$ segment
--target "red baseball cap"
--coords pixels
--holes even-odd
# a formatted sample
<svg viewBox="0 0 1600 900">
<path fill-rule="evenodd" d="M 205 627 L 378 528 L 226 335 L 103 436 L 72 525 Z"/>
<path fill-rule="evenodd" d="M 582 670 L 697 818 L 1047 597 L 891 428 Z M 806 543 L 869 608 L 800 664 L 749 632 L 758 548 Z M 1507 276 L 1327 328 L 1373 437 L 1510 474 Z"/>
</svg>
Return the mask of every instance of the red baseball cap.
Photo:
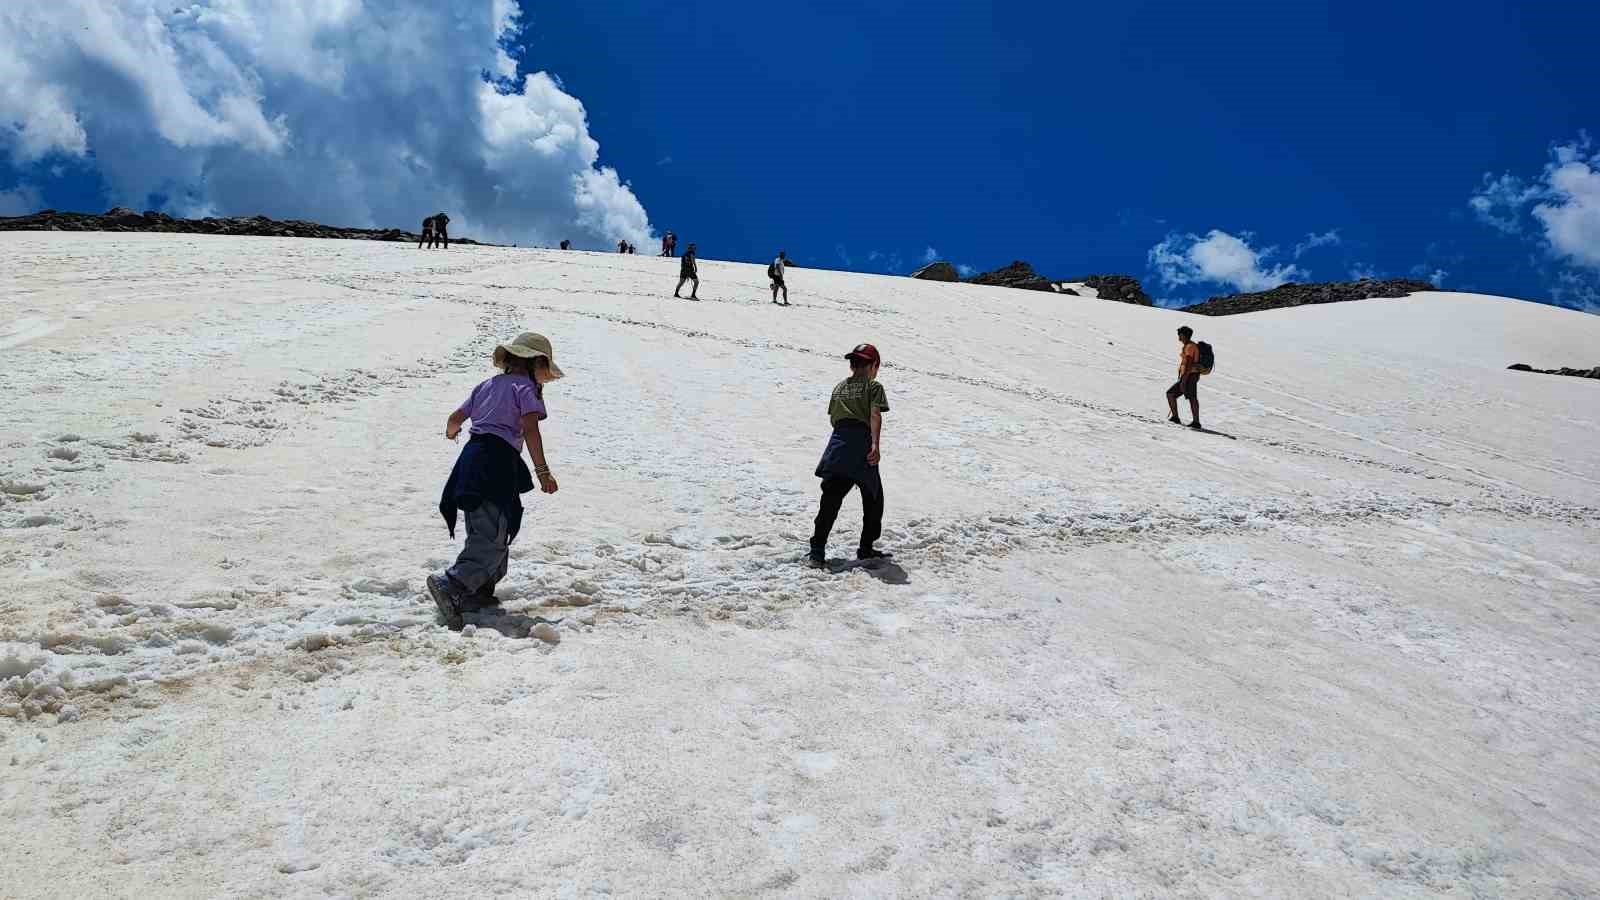
<svg viewBox="0 0 1600 900">
<path fill-rule="evenodd" d="M 849 360 L 860 360 L 872 364 L 881 364 L 881 357 L 876 347 L 868 342 L 858 345 L 844 357 Z"/>
</svg>

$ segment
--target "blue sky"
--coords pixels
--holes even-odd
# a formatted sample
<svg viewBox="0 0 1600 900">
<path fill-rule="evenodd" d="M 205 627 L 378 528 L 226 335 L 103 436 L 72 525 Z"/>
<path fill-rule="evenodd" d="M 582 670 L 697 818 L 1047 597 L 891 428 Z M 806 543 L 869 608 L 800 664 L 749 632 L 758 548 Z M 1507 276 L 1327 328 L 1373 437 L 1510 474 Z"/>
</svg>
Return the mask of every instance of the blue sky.
<svg viewBox="0 0 1600 900">
<path fill-rule="evenodd" d="M 909 272 L 929 254 L 983 270 L 1022 258 L 1053 278 L 1114 271 L 1140 276 L 1151 294 L 1174 303 L 1290 280 L 1345 280 L 1356 274 L 1437 277 L 1448 287 L 1600 307 L 1600 150 L 1585 135 L 1600 135 L 1600 65 L 1592 43 L 1600 28 L 1600 4 L 1487 2 L 1035 3 L 992 4 L 640 2 L 528 4 L 497 40 L 508 51 L 503 85 L 523 93 L 525 75 L 550 72 L 554 92 L 580 100 L 597 160 L 574 149 L 569 169 L 615 172 L 618 186 L 595 184 L 595 197 L 631 192 L 656 234 L 671 228 L 711 258 L 765 259 L 781 246 L 804 264 L 879 272 Z M 303 152 L 310 123 L 293 116 L 318 98 L 295 95 L 267 74 L 258 117 L 233 122 L 213 91 L 196 102 L 246 147 L 219 151 L 156 200 L 198 194 L 217 213 L 254 213 L 284 197 L 211 186 L 246 153 Z M 543 197 L 530 175 L 524 206 L 550 202 L 561 208 L 536 224 L 477 214 L 492 181 L 537 166 L 527 161 L 462 174 L 450 197 L 488 232 L 554 244 L 564 216 L 589 216 L 572 237 L 591 247 L 643 228 L 627 197 L 597 219 L 594 200 Z M 83 155 L 58 152 L 0 163 L 0 191 L 63 208 L 99 208 L 160 168 L 159 158 L 108 188 L 102 169 L 118 148 L 103 141 Z M 333 22 L 307 42 L 327 57 L 367 39 L 354 22 Z M 469 102 L 447 92 L 419 114 L 411 103 L 394 115 L 426 131 L 428 114 Z M 224 27 L 200 18 L 166 23 L 176 35 L 201 30 L 228 51 Z M 239 40 L 240 68 L 284 66 Z M 488 4 L 456 3 L 457 33 L 463 30 Z M 366 216 L 401 215 L 388 200 L 365 199 Z M 478 126 L 443 121 L 438 153 L 449 154 L 449 130 Z M 441 77 L 470 79 L 465 57 Z M 426 193 L 429 170 L 400 190 Z M 404 28 L 410 9 L 382 25 Z M 279 107 L 290 110 L 275 144 Z"/>
</svg>

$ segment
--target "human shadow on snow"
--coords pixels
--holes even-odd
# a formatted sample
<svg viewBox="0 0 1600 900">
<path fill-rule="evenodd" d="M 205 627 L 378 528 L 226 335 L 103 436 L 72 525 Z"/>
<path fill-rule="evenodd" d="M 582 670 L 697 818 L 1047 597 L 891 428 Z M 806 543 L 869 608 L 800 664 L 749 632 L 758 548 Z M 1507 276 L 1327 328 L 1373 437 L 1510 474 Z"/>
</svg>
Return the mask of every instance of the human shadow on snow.
<svg viewBox="0 0 1600 900">
<path fill-rule="evenodd" d="M 463 624 L 475 625 L 481 629 L 492 629 L 509 638 L 527 638 L 535 625 L 545 623 L 558 626 L 563 619 L 548 619 L 541 617 L 508 612 L 498 609 L 490 608 L 462 614 Z"/>
<path fill-rule="evenodd" d="M 890 560 L 854 560 L 834 559 L 827 562 L 827 569 L 830 573 L 838 574 L 857 569 L 864 571 L 872 577 L 887 584 L 896 585 L 905 585 L 910 583 L 909 575 L 903 567 Z"/>
</svg>

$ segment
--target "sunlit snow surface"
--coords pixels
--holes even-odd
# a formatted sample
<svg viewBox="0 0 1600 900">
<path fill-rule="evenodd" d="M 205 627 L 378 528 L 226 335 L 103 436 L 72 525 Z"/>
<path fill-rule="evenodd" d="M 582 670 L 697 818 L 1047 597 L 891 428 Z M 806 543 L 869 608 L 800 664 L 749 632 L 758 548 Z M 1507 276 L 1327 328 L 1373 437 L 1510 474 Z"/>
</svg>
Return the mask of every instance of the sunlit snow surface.
<svg viewBox="0 0 1600 900">
<path fill-rule="evenodd" d="M 332 241 L 142 235 L 4 234 L 0 247 L 0 895 L 17 896 L 963 895 L 1594 896 L 1600 882 L 1600 383 L 1504 370 L 1599 363 L 1600 317 L 1500 299 L 1441 293 L 1211 319 L 1085 298 L 795 268 L 788 310 L 771 305 L 762 267 L 701 261 L 701 303 L 671 300 L 678 263 L 653 257 Z M 484 376 L 492 344 L 528 329 L 550 334 L 568 378 L 550 387 L 546 439 L 561 493 L 530 496 L 503 596 L 512 616 L 564 617 L 558 645 L 481 626 L 456 635 L 437 625 L 421 585 L 456 552 L 434 507 L 458 447 L 442 438 L 445 417 Z M 815 507 L 827 394 L 860 340 L 885 354 L 887 547 L 904 571 L 816 573 L 798 565 Z M 1219 369 L 1201 382 L 1207 435 L 1165 424 L 1165 402 L 1183 322 L 1217 347 Z M 859 505 L 848 500 L 832 554 L 853 548 Z"/>
</svg>

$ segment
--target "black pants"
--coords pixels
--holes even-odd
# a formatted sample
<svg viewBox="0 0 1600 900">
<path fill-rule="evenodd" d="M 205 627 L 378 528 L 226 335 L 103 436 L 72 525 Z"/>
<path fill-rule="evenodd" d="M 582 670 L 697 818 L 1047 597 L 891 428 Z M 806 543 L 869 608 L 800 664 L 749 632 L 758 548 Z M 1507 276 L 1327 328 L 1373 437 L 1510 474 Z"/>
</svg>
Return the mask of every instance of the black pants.
<svg viewBox="0 0 1600 900">
<path fill-rule="evenodd" d="M 815 530 L 810 543 L 813 550 L 825 552 L 829 535 L 835 523 L 844 499 L 855 485 L 853 481 L 843 478 L 826 478 L 821 482 L 822 496 L 820 509 L 815 521 Z M 863 487 L 861 492 L 863 505 L 863 525 L 859 547 L 863 549 L 871 549 L 881 534 L 881 526 L 884 507 L 884 498 L 881 489 L 873 491 Z"/>
</svg>

